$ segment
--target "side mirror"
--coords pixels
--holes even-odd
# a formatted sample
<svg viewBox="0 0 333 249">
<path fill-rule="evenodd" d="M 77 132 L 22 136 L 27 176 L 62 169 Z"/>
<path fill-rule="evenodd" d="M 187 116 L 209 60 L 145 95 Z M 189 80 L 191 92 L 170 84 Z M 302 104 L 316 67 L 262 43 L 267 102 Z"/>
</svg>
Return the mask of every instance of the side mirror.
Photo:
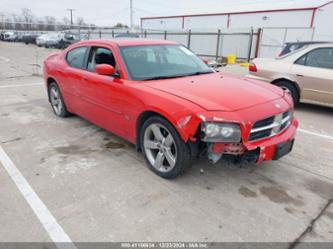
<svg viewBox="0 0 333 249">
<path fill-rule="evenodd" d="M 96 66 L 96 73 L 102 75 L 106 75 L 110 76 L 114 75 L 116 70 L 115 69 L 114 67 L 108 64 L 99 64 L 97 65 Z"/>
<path fill-rule="evenodd" d="M 205 58 L 201 57 L 202 60 L 207 66 L 209 62 L 207 58 Z"/>
</svg>

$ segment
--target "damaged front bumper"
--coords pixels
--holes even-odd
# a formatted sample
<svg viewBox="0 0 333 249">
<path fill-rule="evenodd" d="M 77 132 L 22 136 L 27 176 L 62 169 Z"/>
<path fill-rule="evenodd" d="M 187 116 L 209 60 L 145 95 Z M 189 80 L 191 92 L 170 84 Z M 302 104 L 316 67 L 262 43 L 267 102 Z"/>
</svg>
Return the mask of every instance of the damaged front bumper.
<svg viewBox="0 0 333 249">
<path fill-rule="evenodd" d="M 235 162 L 244 162 L 242 161 L 260 163 L 264 161 L 277 160 L 287 154 L 293 149 L 294 139 L 298 125 L 298 121 L 294 118 L 288 128 L 287 128 L 282 132 L 274 136 L 270 137 L 260 140 L 251 142 L 229 143 L 207 143 L 207 154 L 208 158 L 211 163 L 215 163 L 219 161 L 222 156 L 226 155 L 233 158 Z"/>
</svg>

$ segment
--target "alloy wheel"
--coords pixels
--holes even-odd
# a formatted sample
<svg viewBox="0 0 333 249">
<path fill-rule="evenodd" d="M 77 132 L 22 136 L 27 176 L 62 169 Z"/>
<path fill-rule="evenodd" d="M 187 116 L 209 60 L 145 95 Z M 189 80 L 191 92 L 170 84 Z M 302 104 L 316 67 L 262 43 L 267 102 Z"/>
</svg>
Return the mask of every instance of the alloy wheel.
<svg viewBox="0 0 333 249">
<path fill-rule="evenodd" d="M 52 86 L 50 90 L 50 98 L 52 107 L 54 111 L 57 115 L 61 115 L 61 114 L 63 110 L 63 104 L 58 88 L 54 86 Z"/>
<path fill-rule="evenodd" d="M 168 172 L 172 170 L 175 166 L 177 161 L 177 150 L 175 141 L 172 135 L 168 129 L 162 124 L 152 123 L 146 129 L 144 135 L 144 142 L 143 144 L 146 156 L 151 165 L 157 170 L 161 172 Z"/>
</svg>

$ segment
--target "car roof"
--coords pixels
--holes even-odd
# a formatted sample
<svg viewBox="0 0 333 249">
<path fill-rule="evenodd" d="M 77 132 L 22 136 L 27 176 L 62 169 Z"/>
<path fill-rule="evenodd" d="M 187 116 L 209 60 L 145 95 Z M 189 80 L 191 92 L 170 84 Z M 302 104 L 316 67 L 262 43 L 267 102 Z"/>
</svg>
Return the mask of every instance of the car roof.
<svg viewBox="0 0 333 249">
<path fill-rule="evenodd" d="M 304 45 L 317 44 L 332 43 L 328 41 L 300 41 L 298 42 L 286 42 L 287 45 L 298 45 L 296 44 Z"/>
<path fill-rule="evenodd" d="M 120 47 L 131 46 L 153 45 L 176 45 L 180 43 L 164 40 L 149 39 L 139 38 L 118 38 L 116 39 L 104 39 L 92 40 L 82 41 L 76 44 L 79 45 L 87 45 L 106 44 L 111 44 L 116 45 Z"/>
<path fill-rule="evenodd" d="M 323 43 L 309 44 L 307 46 L 312 48 L 315 47 L 313 48 L 319 47 L 317 48 L 324 47 L 331 47 L 333 46 L 333 42 L 326 42 L 328 43 Z"/>
<path fill-rule="evenodd" d="M 292 61 L 296 59 L 314 49 L 319 48 L 332 48 L 333 46 L 333 42 L 329 42 L 331 43 L 325 43 L 309 44 L 305 45 L 301 48 L 286 54 L 280 57 L 277 57 L 274 59 L 279 60 Z"/>
</svg>

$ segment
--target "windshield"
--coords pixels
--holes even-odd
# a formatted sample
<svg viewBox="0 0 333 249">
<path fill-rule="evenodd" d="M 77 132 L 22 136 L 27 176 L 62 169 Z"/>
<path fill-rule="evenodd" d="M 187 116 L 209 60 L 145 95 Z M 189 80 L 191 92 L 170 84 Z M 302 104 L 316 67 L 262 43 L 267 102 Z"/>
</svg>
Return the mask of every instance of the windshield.
<svg viewBox="0 0 333 249">
<path fill-rule="evenodd" d="M 191 51 L 181 45 L 147 45 L 143 46 L 132 46 L 120 48 L 123 59 L 126 65 L 131 78 L 134 80 L 149 80 L 169 78 L 182 77 L 207 73 L 211 73 L 214 71 L 209 67 Z"/>
</svg>

